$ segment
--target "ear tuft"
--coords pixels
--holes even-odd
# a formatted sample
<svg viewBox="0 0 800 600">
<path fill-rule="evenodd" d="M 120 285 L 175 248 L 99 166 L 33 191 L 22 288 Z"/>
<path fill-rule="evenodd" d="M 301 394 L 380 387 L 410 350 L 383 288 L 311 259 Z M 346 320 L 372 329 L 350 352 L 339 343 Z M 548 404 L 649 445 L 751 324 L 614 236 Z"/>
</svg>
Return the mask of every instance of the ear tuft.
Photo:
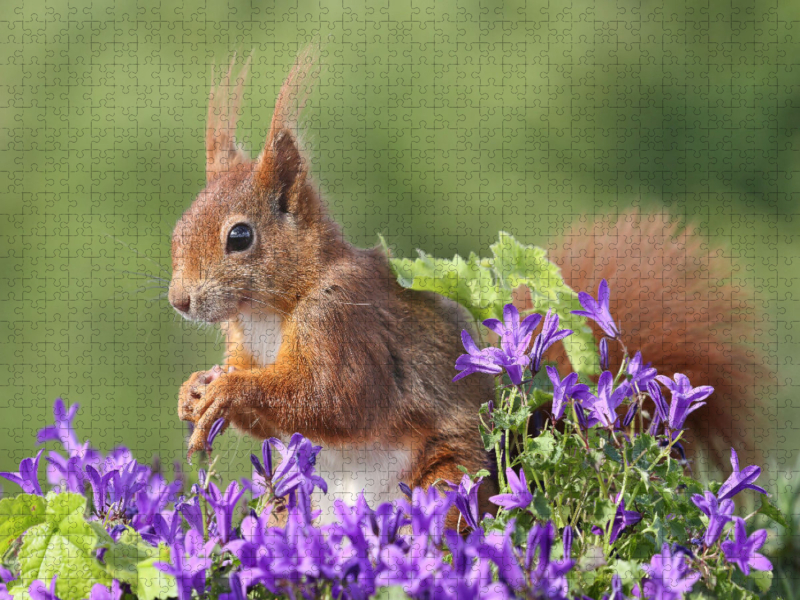
<svg viewBox="0 0 800 600">
<path fill-rule="evenodd" d="M 292 70 L 283 85 L 278 96 L 264 149 L 258 160 L 255 176 L 257 181 L 265 190 L 276 191 L 281 195 L 281 210 L 288 211 L 290 200 L 284 197 L 296 195 L 305 181 L 307 173 L 307 166 L 302 155 L 295 132 L 300 114 L 305 105 L 312 90 L 313 81 L 318 73 L 316 45 L 305 49 L 298 57 Z"/>
<path fill-rule="evenodd" d="M 241 103 L 244 85 L 252 56 L 249 56 L 236 81 L 235 87 L 231 89 L 231 77 L 236 58 L 234 54 L 227 72 L 217 86 L 213 84 L 214 77 L 212 72 L 212 86 L 210 92 L 208 118 L 206 134 L 206 174 L 208 183 L 239 164 L 248 162 L 249 158 L 245 151 L 236 144 L 234 136 Z"/>
</svg>

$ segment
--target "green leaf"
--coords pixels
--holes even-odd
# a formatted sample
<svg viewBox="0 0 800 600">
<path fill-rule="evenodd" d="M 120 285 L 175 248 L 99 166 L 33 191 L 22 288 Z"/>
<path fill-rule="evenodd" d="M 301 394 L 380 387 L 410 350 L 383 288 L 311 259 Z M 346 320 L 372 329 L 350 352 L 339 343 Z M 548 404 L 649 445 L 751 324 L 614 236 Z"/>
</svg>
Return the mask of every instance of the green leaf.
<svg viewBox="0 0 800 600">
<path fill-rule="evenodd" d="M 8 589 L 8 594 L 12 596 L 14 600 L 31 600 L 31 598 L 27 587 L 21 584 L 18 584 Z"/>
<path fill-rule="evenodd" d="M 391 586 L 389 587 L 383 587 L 378 589 L 373 597 L 376 600 L 406 600 L 409 598 L 406 594 L 401 586 Z"/>
<path fill-rule="evenodd" d="M 30 494 L 20 494 L 12 498 L 5 498 L 0 501 L 0 555 L 2 555 L 17 538 L 34 525 L 44 522 L 45 518 L 46 501 L 43 497 Z"/>
<path fill-rule="evenodd" d="M 56 585 L 57 595 L 64 600 L 81 600 L 88 597 L 92 586 L 97 583 L 110 586 L 112 580 L 94 554 L 99 540 L 97 531 L 84 519 L 85 498 L 77 494 L 64 493 L 56 495 L 48 495 L 44 521 L 28 530 L 19 553 L 22 585 L 29 586 L 36 579 L 49 582 L 54 575 L 59 575 Z"/>
<path fill-rule="evenodd" d="M 654 535 L 654 544 L 656 548 L 660 548 L 667 539 L 665 527 L 660 514 L 656 514 L 651 524 L 643 530 L 643 533 L 649 532 Z"/>
<path fill-rule="evenodd" d="M 629 586 L 634 584 L 642 576 L 639 563 L 635 561 L 621 560 L 615 560 L 610 566 L 613 573 L 619 575 L 624 585 Z"/>
<path fill-rule="evenodd" d="M 553 399 L 553 395 L 538 388 L 534 388 L 532 393 L 529 397 L 528 405 L 533 412 L 540 407 L 552 401 Z"/>
<path fill-rule="evenodd" d="M 178 596 L 176 581 L 175 578 L 162 572 L 153 566 L 157 562 L 170 562 L 170 554 L 169 549 L 166 545 L 161 544 L 158 549 L 158 556 L 146 560 L 141 562 L 137 565 L 137 570 L 138 588 L 136 588 L 136 594 L 139 600 L 155 600 L 159 598 L 173 598 Z"/>
<path fill-rule="evenodd" d="M 615 517 L 617 506 L 612 502 L 605 498 L 598 498 L 595 505 L 593 524 L 599 525 L 601 529 L 605 529 L 607 523 Z"/>
<path fill-rule="evenodd" d="M 501 318 L 504 305 L 512 301 L 512 291 L 522 285 L 529 288 L 534 312 L 544 313 L 550 308 L 559 316 L 561 327 L 573 330 L 573 334 L 564 340 L 565 349 L 574 369 L 585 377 L 599 373 L 599 362 L 595 339 L 584 318 L 571 314 L 571 310 L 580 310 L 578 296 L 564 281 L 558 266 L 548 260 L 544 249 L 519 243 L 509 234 L 500 231 L 499 241 L 491 246 L 492 258 L 482 259 L 472 253 L 466 260 L 457 255 L 450 259 L 433 258 L 418 249 L 418 259 L 391 258 L 386 241 L 381 237 L 381 243 L 400 285 L 405 288 L 438 293 L 460 303 L 478 320 L 494 317 Z"/>
<path fill-rule="evenodd" d="M 497 287 L 492 269 L 483 264 L 479 257 L 472 253 L 467 260 L 457 255 L 452 259 L 432 258 L 419 249 L 417 260 L 405 259 L 389 259 L 401 286 L 409 289 L 434 292 L 454 300 L 468 309 L 476 320 L 502 316 L 502 307 L 511 301 L 511 291 Z"/>
<path fill-rule="evenodd" d="M 788 529 L 790 526 L 786 518 L 780 510 L 770 502 L 766 495 L 761 495 L 761 506 L 758 511 L 759 513 L 763 514 L 778 524 Z"/>
<path fill-rule="evenodd" d="M 158 550 L 145 543 L 140 534 L 129 527 L 121 535 L 117 542 L 110 545 L 104 557 L 108 572 L 113 577 L 131 585 L 136 590 L 138 575 L 137 567 L 141 562 L 158 556 Z"/>
<path fill-rule="evenodd" d="M 491 431 L 482 424 L 480 424 L 479 427 L 482 440 L 486 451 L 491 451 L 501 439 L 502 435 L 502 431 L 500 428 L 496 427 Z"/>
<path fill-rule="evenodd" d="M 490 246 L 493 256 L 493 267 L 498 278 L 507 288 L 512 290 L 523 284 L 529 289 L 534 312 L 545 313 L 550 308 L 559 316 L 561 328 L 571 329 L 575 333 L 564 340 L 564 345 L 570 361 L 575 371 L 583 375 L 593 375 L 599 373 L 599 361 L 595 338 L 584 317 L 571 314 L 571 310 L 581 310 L 577 293 L 566 285 L 559 267 L 547 259 L 545 250 L 534 246 L 521 244 L 508 233 L 500 232 L 498 242 Z"/>
<path fill-rule="evenodd" d="M 764 593 L 768 592 L 772 585 L 773 577 L 773 571 L 765 571 L 751 570 L 750 577 L 754 581 L 761 592 Z"/>
<path fill-rule="evenodd" d="M 530 509 L 539 520 L 546 521 L 550 519 L 552 513 L 545 496 L 538 489 L 534 494 Z"/>
</svg>

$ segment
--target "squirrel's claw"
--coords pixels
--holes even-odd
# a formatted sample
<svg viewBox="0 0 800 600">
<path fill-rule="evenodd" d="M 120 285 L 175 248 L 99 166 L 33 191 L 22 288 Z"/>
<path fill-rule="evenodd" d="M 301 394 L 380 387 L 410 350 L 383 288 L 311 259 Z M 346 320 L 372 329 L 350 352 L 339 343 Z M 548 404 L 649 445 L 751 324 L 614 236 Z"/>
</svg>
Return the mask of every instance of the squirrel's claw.
<svg viewBox="0 0 800 600">
<path fill-rule="evenodd" d="M 225 397 L 221 397 L 213 400 L 203 414 L 195 423 L 195 427 L 189 440 L 187 459 L 190 461 L 192 454 L 197 451 L 205 450 L 208 436 L 215 421 L 226 414 L 230 402 Z"/>
</svg>

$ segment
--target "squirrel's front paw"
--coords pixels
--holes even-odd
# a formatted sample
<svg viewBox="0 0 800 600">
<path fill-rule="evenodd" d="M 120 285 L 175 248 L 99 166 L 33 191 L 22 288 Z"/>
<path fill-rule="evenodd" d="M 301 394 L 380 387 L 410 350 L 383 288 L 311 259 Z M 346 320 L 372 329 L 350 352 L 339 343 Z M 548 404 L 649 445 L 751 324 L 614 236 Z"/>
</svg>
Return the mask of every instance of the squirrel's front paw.
<svg viewBox="0 0 800 600">
<path fill-rule="evenodd" d="M 179 400 L 178 413 L 181 420 L 196 423 L 203 415 L 214 400 L 213 390 L 213 383 L 226 373 L 222 367 L 215 365 L 211 370 L 195 372 L 182 386 L 179 393 Z M 229 367 L 227 372 L 231 372 L 234 367 Z"/>
<path fill-rule="evenodd" d="M 224 375 L 233 372 L 234 368 L 230 366 L 226 372 L 220 366 L 216 366 L 210 370 L 195 373 L 182 385 L 179 397 L 179 419 L 194 423 L 194 429 L 189 441 L 188 459 L 196 451 L 204 449 L 208 435 L 214 422 L 225 415 L 229 405 L 229 400 L 223 392 Z"/>
</svg>

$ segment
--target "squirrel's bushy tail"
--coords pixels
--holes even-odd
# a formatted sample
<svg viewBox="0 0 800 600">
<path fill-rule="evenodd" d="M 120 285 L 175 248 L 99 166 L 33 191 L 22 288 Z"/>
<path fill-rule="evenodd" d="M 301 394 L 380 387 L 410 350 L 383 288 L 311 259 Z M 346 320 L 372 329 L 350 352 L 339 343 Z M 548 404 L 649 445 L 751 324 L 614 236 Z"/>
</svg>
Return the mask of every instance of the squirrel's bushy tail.
<svg viewBox="0 0 800 600">
<path fill-rule="evenodd" d="M 638 210 L 591 222 L 587 217 L 578 220 L 550 250 L 550 259 L 560 266 L 566 283 L 576 291 L 587 291 L 596 297 L 599 281 L 607 278 L 611 291 L 611 313 L 623 333 L 623 339 L 631 355 L 637 351 L 663 375 L 686 374 L 694 386 L 711 385 L 716 389 L 706 406 L 689 415 L 687 435 L 689 443 L 705 447 L 714 463 L 727 468 L 731 447 L 753 459 L 761 454 L 756 441 L 766 437 L 762 389 L 768 384 L 771 372 L 753 343 L 768 329 L 752 289 L 742 286 L 733 277 L 735 266 L 730 254 L 719 248 L 709 247 L 693 226 L 683 227 L 666 214 L 642 215 Z M 615 347 L 611 359 L 611 369 L 619 368 L 622 352 Z"/>
</svg>

